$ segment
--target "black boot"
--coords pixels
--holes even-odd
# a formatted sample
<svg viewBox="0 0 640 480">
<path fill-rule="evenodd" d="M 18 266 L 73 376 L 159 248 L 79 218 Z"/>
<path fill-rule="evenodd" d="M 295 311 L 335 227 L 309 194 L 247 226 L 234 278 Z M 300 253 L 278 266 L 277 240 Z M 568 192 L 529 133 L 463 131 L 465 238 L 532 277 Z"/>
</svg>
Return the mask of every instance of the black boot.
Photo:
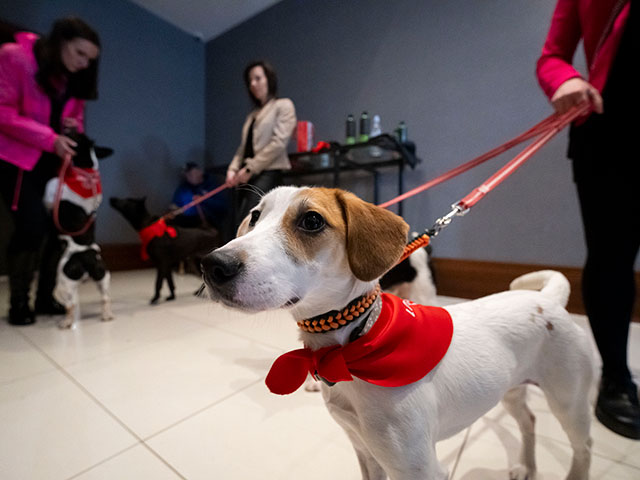
<svg viewBox="0 0 640 480">
<path fill-rule="evenodd" d="M 47 315 L 64 315 L 66 311 L 65 307 L 55 300 L 53 296 L 53 291 L 55 287 L 57 274 L 57 266 L 62 253 L 58 239 L 55 234 L 50 233 L 46 239 L 40 263 L 37 291 L 35 305 L 35 310 L 36 314 Z"/>
<path fill-rule="evenodd" d="M 8 266 L 10 293 L 10 307 L 8 320 L 11 325 L 28 325 L 35 322 L 35 317 L 34 313 L 29 306 L 29 293 L 31 282 L 33 278 L 37 257 L 37 252 L 29 251 L 22 251 L 18 252 L 9 252 L 7 260 Z"/>
<path fill-rule="evenodd" d="M 37 297 L 35 304 L 35 312 L 40 315 L 64 315 L 66 311 L 65 307 L 56 300 L 52 296 L 47 298 Z"/>
<path fill-rule="evenodd" d="M 603 377 L 601 383 L 595 413 L 599 421 L 608 428 L 618 434 L 631 439 L 640 439 L 640 405 L 638 399 L 638 393 L 637 386 L 632 382 L 620 384 Z"/>
</svg>

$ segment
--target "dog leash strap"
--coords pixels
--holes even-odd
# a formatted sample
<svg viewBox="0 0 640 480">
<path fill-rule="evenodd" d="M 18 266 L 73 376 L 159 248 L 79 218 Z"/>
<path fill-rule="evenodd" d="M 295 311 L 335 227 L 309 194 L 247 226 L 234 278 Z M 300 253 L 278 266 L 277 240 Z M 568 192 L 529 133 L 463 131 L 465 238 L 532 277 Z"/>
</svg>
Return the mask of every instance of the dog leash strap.
<svg viewBox="0 0 640 480">
<path fill-rule="evenodd" d="M 473 206 L 535 154 L 539 149 L 571 122 L 580 116 L 586 114 L 590 109 L 590 105 L 586 102 L 575 107 L 562 115 L 553 114 L 528 131 L 503 145 L 432 180 L 415 189 L 380 206 L 384 208 L 427 189 L 472 168 L 519 143 L 535 136 L 540 137 L 528 146 L 518 155 L 482 184 L 457 203 L 452 205 L 452 210 L 447 214 L 437 219 L 432 227 L 406 245 L 398 264 L 407 258 L 418 248 L 426 247 L 430 243 L 430 238 L 434 237 L 456 217 L 465 215 L 469 210 Z"/>
<path fill-rule="evenodd" d="M 546 132 L 542 135 L 488 179 L 464 198 L 457 204 L 463 212 L 471 208 L 479 201 L 512 174 L 534 155 L 537 151 L 570 123 L 578 117 L 589 112 L 590 106 L 587 102 L 578 106 L 562 115 L 558 116 L 556 121 L 551 124 Z"/>
<path fill-rule="evenodd" d="M 162 216 L 161 219 L 167 219 L 178 215 L 182 213 L 192 207 L 199 204 L 205 200 L 215 195 L 229 187 L 228 183 L 224 183 L 224 184 L 220 186 L 197 198 L 183 206 L 168 213 Z"/>
<path fill-rule="evenodd" d="M 379 205 L 381 208 L 386 208 L 407 199 L 435 186 L 459 175 L 509 150 L 517 145 L 530 139 L 546 133 L 555 128 L 560 120 L 565 118 L 554 113 L 520 135 L 489 151 L 463 164 L 456 167 L 433 179 L 407 192 Z"/>
<path fill-rule="evenodd" d="M 77 231 L 71 232 L 68 231 L 63 228 L 59 220 L 59 210 L 66 172 L 70 168 L 71 162 L 71 155 L 68 154 L 63 157 L 63 163 L 59 171 L 58 178 L 58 184 L 53 206 L 53 217 L 54 223 L 59 232 L 63 233 L 72 237 L 84 234 L 94 222 L 96 215 L 93 213 L 83 227 Z M 96 184 L 92 184 L 94 189 Z"/>
<path fill-rule="evenodd" d="M 509 176 L 513 173 L 529 159 L 545 144 L 558 133 L 575 119 L 589 112 L 591 107 L 588 101 L 574 107 L 562 115 L 554 115 L 553 121 L 549 123 L 543 134 L 496 173 L 476 188 L 460 201 L 452 205 L 452 210 L 444 216 L 437 219 L 432 228 L 425 232 L 428 236 L 433 237 L 437 235 L 441 230 L 450 224 L 454 217 L 465 215 L 469 210 L 473 206 Z"/>
</svg>

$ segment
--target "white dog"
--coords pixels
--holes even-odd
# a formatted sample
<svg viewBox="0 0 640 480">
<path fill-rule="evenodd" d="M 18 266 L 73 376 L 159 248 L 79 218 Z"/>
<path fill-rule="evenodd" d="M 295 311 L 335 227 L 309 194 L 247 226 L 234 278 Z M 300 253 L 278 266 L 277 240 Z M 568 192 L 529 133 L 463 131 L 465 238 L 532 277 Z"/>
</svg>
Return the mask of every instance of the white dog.
<svg viewBox="0 0 640 480">
<path fill-rule="evenodd" d="M 539 385 L 568 436 L 574 453 L 567 480 L 587 480 L 591 455 L 589 390 L 592 382 L 593 359 L 586 334 L 574 324 L 564 308 L 570 287 L 561 273 L 546 271 L 529 274 L 514 280 L 511 291 L 441 309 L 416 305 L 387 294 L 378 295 L 377 280 L 401 257 L 408 227 L 401 218 L 341 190 L 281 187 L 268 193 L 240 226 L 237 238 L 202 259 L 203 273 L 211 298 L 233 308 L 251 312 L 287 308 L 298 323 L 305 348 L 278 357 L 267 378 L 268 388 L 277 393 L 290 393 L 303 383 L 308 371 L 323 381 L 323 396 L 331 414 L 347 433 L 357 452 L 363 479 L 442 480 L 448 475 L 435 456 L 435 443 L 466 428 L 501 400 L 520 426 L 523 438 L 519 464 L 511 467 L 511 479 L 535 479 L 534 438 L 534 417 L 526 404 L 526 383 Z M 413 334 L 413 327 L 429 333 Z"/>
</svg>

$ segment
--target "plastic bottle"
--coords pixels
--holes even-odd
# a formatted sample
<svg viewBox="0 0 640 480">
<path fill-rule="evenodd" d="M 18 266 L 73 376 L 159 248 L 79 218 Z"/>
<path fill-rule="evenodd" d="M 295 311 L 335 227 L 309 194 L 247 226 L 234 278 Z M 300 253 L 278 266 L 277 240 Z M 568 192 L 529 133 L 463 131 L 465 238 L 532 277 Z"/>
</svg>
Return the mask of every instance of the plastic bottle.
<svg viewBox="0 0 640 480">
<path fill-rule="evenodd" d="M 380 118 L 379 114 L 373 116 L 372 126 L 370 134 L 370 138 L 373 138 L 382 134 Z M 376 158 L 382 156 L 382 151 L 380 147 L 374 145 L 369 147 L 369 155 Z"/>
<path fill-rule="evenodd" d="M 355 144 L 356 128 L 355 120 L 353 115 L 349 114 L 346 121 L 346 137 L 345 142 L 347 145 L 351 145 Z"/>
<path fill-rule="evenodd" d="M 403 143 L 407 142 L 407 127 L 404 121 L 400 121 L 397 128 L 396 129 L 396 136 L 399 142 Z"/>
<path fill-rule="evenodd" d="M 371 130 L 369 135 L 371 138 L 374 137 L 378 136 L 382 134 L 380 120 L 380 116 L 378 115 L 374 115 L 373 118 Z"/>
<path fill-rule="evenodd" d="M 370 119 L 367 112 L 363 111 L 360 117 L 360 129 L 359 142 L 367 142 L 369 138 L 370 128 Z"/>
</svg>

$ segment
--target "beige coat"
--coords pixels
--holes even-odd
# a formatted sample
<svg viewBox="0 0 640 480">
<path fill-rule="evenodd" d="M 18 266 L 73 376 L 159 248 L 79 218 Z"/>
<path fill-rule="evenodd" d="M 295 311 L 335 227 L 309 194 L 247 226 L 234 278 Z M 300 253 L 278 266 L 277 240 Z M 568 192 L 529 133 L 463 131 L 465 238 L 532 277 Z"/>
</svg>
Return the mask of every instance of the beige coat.
<svg viewBox="0 0 640 480">
<path fill-rule="evenodd" d="M 229 166 L 228 170 L 236 171 L 241 168 L 248 129 L 254 117 L 256 118 L 253 130 L 253 137 L 254 157 L 246 159 L 246 164 L 252 175 L 256 175 L 265 170 L 291 169 L 287 151 L 287 145 L 297 123 L 294 104 L 289 98 L 270 99 L 262 108 L 252 111 L 246 118 L 242 131 L 241 143 Z"/>
</svg>

